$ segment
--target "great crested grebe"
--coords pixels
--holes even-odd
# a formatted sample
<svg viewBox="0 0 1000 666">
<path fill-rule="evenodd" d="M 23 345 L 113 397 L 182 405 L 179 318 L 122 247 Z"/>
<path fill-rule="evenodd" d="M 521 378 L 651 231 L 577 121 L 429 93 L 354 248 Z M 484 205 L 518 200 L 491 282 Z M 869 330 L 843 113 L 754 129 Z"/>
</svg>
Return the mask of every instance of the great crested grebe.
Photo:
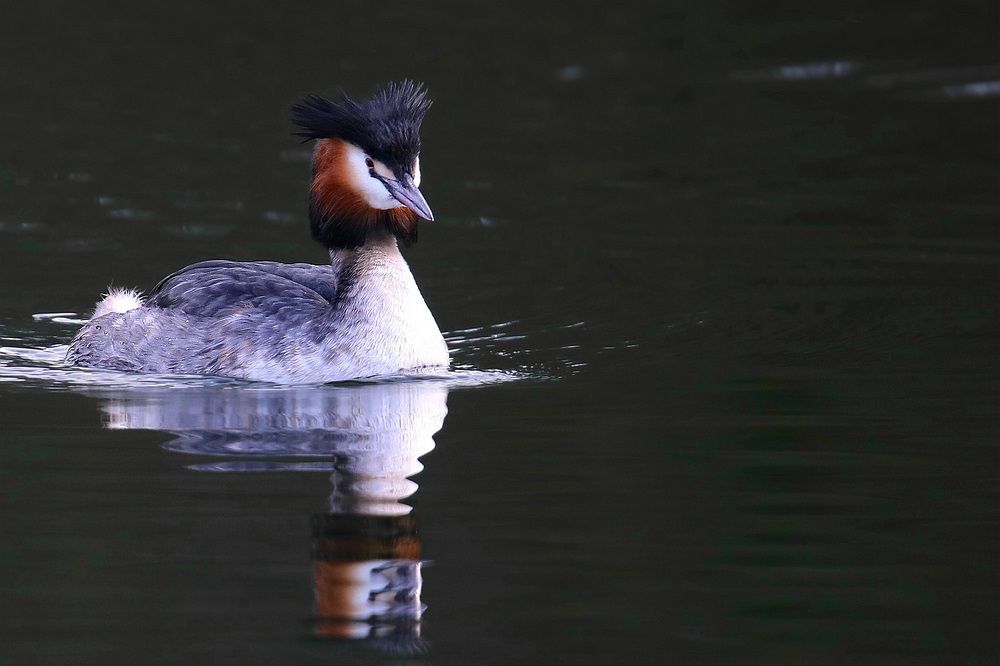
<svg viewBox="0 0 1000 666">
<path fill-rule="evenodd" d="M 193 264 L 165 278 L 143 299 L 136 292 L 114 291 L 98 304 L 92 317 L 75 336 L 67 352 L 66 362 L 81 366 L 148 373 L 203 374 L 282 383 L 315 383 L 388 375 L 430 367 L 447 368 L 449 361 L 447 346 L 397 246 L 397 239 L 408 245 L 416 241 L 418 218 L 434 219 L 420 190 L 419 127 L 431 103 L 422 85 L 407 81 L 388 85 L 360 104 L 343 95 L 339 104 L 311 94 L 291 109 L 298 136 L 315 140 L 309 214 L 313 238 L 329 249 L 331 265 L 292 264 L 214 260 Z"/>
</svg>

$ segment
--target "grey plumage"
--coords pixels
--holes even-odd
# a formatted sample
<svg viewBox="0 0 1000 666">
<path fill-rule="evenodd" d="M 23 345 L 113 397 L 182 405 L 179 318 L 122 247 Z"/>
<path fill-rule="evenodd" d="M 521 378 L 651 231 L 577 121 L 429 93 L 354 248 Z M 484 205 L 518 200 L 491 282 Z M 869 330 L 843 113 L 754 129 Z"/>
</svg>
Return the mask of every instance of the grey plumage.
<svg viewBox="0 0 1000 666">
<path fill-rule="evenodd" d="M 311 308 L 325 308 L 334 305 L 338 291 L 338 279 L 330 265 L 318 266 L 304 263 L 286 264 L 275 262 L 238 262 L 223 260 L 211 260 L 188 266 L 163 279 L 150 293 L 146 301 L 147 306 L 172 309 L 198 316 L 219 316 L 238 308 L 250 307 L 267 310 L 295 304 Z M 343 287 L 344 276 L 339 276 Z"/>
<path fill-rule="evenodd" d="M 295 347 L 295 340 L 308 330 L 314 342 L 337 332 L 335 302 L 338 289 L 332 267 L 303 264 L 284 265 L 273 262 L 240 263 L 227 261 L 209 261 L 189 266 L 161 281 L 150 294 L 143 307 L 121 313 L 112 313 L 88 322 L 76 336 L 66 359 L 73 364 L 143 372 L 187 374 L 233 374 L 231 365 L 238 358 L 248 356 L 251 349 L 273 351 L 272 363 L 280 363 L 283 350 Z"/>
<path fill-rule="evenodd" d="M 142 306 L 93 318 L 77 333 L 67 353 L 68 364 L 147 373 L 204 374 L 287 383 L 315 383 L 389 374 L 428 366 L 447 367 L 448 349 L 392 237 L 385 237 L 356 250 L 331 251 L 331 265 L 212 261 L 191 265 L 160 282 Z"/>
</svg>

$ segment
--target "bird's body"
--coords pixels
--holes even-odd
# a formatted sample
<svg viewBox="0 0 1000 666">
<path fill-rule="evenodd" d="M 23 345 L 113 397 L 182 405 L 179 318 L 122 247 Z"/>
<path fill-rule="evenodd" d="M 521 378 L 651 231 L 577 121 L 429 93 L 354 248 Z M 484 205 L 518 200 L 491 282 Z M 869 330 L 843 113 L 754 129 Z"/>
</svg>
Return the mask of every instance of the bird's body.
<svg viewBox="0 0 1000 666">
<path fill-rule="evenodd" d="M 284 383 L 316 383 L 395 374 L 430 367 L 448 367 L 447 346 L 398 248 L 396 240 L 415 241 L 417 215 L 430 219 L 430 211 L 419 190 L 419 140 L 416 130 L 429 104 L 419 87 L 406 83 L 389 87 L 369 101 L 358 105 L 346 98 L 340 106 L 312 96 L 294 110 L 306 137 L 318 139 L 314 156 L 310 214 L 313 236 L 330 249 L 331 264 L 322 266 L 268 262 L 207 261 L 189 266 L 162 280 L 144 300 L 113 293 L 101 303 L 70 345 L 66 361 L 80 366 L 153 373 L 205 374 Z M 363 132 L 375 131 L 374 140 Z"/>
</svg>

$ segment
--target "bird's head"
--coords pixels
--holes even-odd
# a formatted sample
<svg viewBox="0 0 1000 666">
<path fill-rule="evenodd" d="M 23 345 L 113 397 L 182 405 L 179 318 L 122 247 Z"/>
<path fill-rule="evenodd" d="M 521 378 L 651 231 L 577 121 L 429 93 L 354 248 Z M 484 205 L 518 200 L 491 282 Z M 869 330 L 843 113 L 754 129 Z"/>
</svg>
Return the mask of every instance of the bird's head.
<svg viewBox="0 0 1000 666">
<path fill-rule="evenodd" d="M 408 244 L 416 242 L 417 218 L 434 219 L 430 208 L 420 191 L 420 125 L 431 104 L 422 85 L 409 81 L 388 84 L 369 99 L 359 103 L 342 93 L 340 104 L 311 94 L 292 108 L 292 122 L 301 129 L 295 135 L 317 140 L 313 157 L 313 179 L 310 196 L 310 218 L 313 238 L 330 248 L 357 248 L 373 234 L 389 232 Z"/>
</svg>

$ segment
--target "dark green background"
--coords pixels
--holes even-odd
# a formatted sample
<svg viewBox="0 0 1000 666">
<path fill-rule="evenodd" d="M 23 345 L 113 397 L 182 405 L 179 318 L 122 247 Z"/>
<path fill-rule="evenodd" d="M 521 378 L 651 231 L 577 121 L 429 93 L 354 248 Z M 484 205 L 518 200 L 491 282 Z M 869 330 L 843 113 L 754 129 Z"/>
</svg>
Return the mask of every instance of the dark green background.
<svg viewBox="0 0 1000 666">
<path fill-rule="evenodd" d="M 66 343 L 73 328 L 31 320 L 35 312 L 86 311 L 110 283 L 148 289 L 169 272 L 203 258 L 323 262 L 306 226 L 307 150 L 289 136 L 288 106 L 306 92 L 369 92 L 377 82 L 408 77 L 426 82 L 436 102 L 424 125 L 423 190 L 438 218 L 406 253 L 428 302 L 446 332 L 509 322 L 507 337 L 477 343 L 457 333 L 455 360 L 462 366 L 526 371 L 533 380 L 451 392 L 448 417 L 414 496 L 427 557 L 425 632 L 433 664 L 989 664 L 997 656 L 998 99 L 949 99 L 942 86 L 997 78 L 996 3 L 517 3 L 178 3 L 34 3 L 5 8 L 0 25 L 0 333 L 9 347 Z M 309 520 L 332 490 L 326 474 L 207 474 L 185 469 L 192 459 L 160 448 L 170 433 L 102 430 L 99 400 L 38 380 L 0 384 L 0 664 L 396 663 L 359 647 L 314 641 Z M 826 60 L 862 63 L 857 76 L 817 81 L 741 80 L 731 73 Z M 915 72 L 924 78 L 881 88 L 868 77 Z"/>
</svg>

